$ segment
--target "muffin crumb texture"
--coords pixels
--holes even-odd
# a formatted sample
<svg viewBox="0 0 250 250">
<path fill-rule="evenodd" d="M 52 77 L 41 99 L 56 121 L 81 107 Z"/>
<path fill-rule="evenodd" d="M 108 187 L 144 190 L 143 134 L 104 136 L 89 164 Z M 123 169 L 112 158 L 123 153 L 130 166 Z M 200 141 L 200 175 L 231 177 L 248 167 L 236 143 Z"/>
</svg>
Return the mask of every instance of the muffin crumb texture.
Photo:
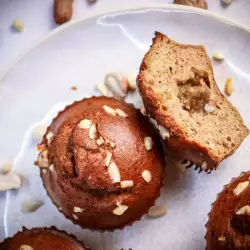
<svg viewBox="0 0 250 250">
<path fill-rule="evenodd" d="M 193 162 L 199 169 L 208 172 L 208 173 L 217 168 L 218 164 L 237 150 L 237 149 L 249 133 L 248 129 L 244 124 L 243 120 L 236 108 L 230 103 L 220 91 L 215 81 L 211 62 L 203 46 L 197 45 L 189 45 L 177 43 L 161 33 L 156 31 L 152 46 L 142 61 L 137 81 L 140 92 L 146 112 L 150 119 L 150 122 L 154 125 L 161 135 L 164 142 L 179 158 Z M 225 88 L 226 95 L 230 95 L 233 93 L 232 78 L 228 78 Z"/>
</svg>

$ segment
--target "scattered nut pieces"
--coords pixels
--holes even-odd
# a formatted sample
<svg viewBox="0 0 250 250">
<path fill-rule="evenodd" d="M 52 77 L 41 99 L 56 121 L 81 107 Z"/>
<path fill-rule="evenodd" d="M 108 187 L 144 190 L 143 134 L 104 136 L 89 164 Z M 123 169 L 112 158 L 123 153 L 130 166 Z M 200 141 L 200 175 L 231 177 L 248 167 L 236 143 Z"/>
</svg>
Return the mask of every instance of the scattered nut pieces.
<svg viewBox="0 0 250 250">
<path fill-rule="evenodd" d="M 177 4 L 185 5 L 194 7 L 206 9 L 208 8 L 207 4 L 205 0 L 175 0 L 174 3 Z"/>
<path fill-rule="evenodd" d="M 67 22 L 71 19 L 73 12 L 73 0 L 54 0 L 54 19 L 56 24 L 62 24 Z"/>
<path fill-rule="evenodd" d="M 117 147 L 116 146 L 116 144 L 112 141 L 108 139 L 105 138 L 105 142 L 111 146 L 113 148 Z"/>
<path fill-rule="evenodd" d="M 108 106 L 104 105 L 103 108 L 107 113 L 112 115 L 114 116 L 118 115 L 117 114 L 116 110 L 115 110 L 112 108 Z"/>
<path fill-rule="evenodd" d="M 126 94 L 129 90 L 129 83 L 126 77 L 122 74 L 120 74 L 120 83 L 119 81 L 120 85 L 120 86 L 125 93 Z"/>
<path fill-rule="evenodd" d="M 13 21 L 13 27 L 15 30 L 19 32 L 23 32 L 24 30 L 24 22 L 22 20 L 18 19 L 17 19 Z"/>
<path fill-rule="evenodd" d="M 152 149 L 153 147 L 153 141 L 151 137 L 144 137 L 144 144 L 147 151 L 148 149 L 148 151 Z"/>
<path fill-rule="evenodd" d="M 223 236 L 219 236 L 218 239 L 220 241 L 225 241 L 227 239 Z"/>
<path fill-rule="evenodd" d="M 126 96 L 129 90 L 129 87 L 127 79 L 123 74 L 115 72 L 110 72 L 106 74 L 104 81 L 107 87 L 108 86 L 110 88 L 114 96 L 115 96 L 120 99 Z M 112 79 L 114 80 L 111 80 Z"/>
<path fill-rule="evenodd" d="M 89 135 L 90 139 L 95 139 L 97 135 L 97 132 L 96 125 L 94 124 L 90 126 L 89 131 Z"/>
<path fill-rule="evenodd" d="M 133 181 L 129 180 L 125 180 L 120 182 L 121 186 L 121 188 L 126 188 L 134 186 L 133 185 Z"/>
<path fill-rule="evenodd" d="M 80 218 L 74 214 L 72 214 L 73 218 L 76 220 L 78 220 Z"/>
<path fill-rule="evenodd" d="M 104 140 L 102 137 L 99 137 L 96 141 L 97 145 L 99 146 L 103 145 L 105 141 Z"/>
<path fill-rule="evenodd" d="M 216 110 L 216 106 L 210 104 L 206 104 L 204 108 L 205 111 L 209 113 L 211 113 L 215 111 Z"/>
<path fill-rule="evenodd" d="M 49 168 L 49 169 L 51 172 L 55 171 L 55 168 L 53 164 L 51 164 Z"/>
<path fill-rule="evenodd" d="M 226 94 L 226 95 L 231 96 L 234 91 L 232 80 L 232 79 L 230 76 L 226 81 L 224 90 Z"/>
<path fill-rule="evenodd" d="M 155 119 L 151 118 L 149 118 L 150 123 L 153 124 L 156 129 L 158 129 L 161 136 L 164 141 L 166 138 L 170 138 L 170 132 L 164 127 L 160 125 L 158 125 L 157 121 Z"/>
<path fill-rule="evenodd" d="M 84 210 L 82 208 L 78 207 L 74 207 L 74 213 L 80 213 Z"/>
<path fill-rule="evenodd" d="M 21 187 L 22 181 L 21 176 L 14 172 L 10 172 L 10 173 L 4 175 L 0 175 L 0 191 L 4 191 L 14 189 L 19 189 Z"/>
<path fill-rule="evenodd" d="M 112 153 L 111 152 L 107 152 L 107 154 L 105 160 L 105 165 L 108 167 L 110 163 L 112 157 Z"/>
<path fill-rule="evenodd" d="M 165 216 L 167 212 L 167 208 L 166 205 L 164 206 L 155 206 L 151 207 L 148 213 L 149 216 L 152 217 L 160 217 Z"/>
<path fill-rule="evenodd" d="M 114 183 L 120 182 L 120 173 L 118 168 L 114 162 L 112 162 L 108 167 L 108 171 L 109 175 L 112 180 L 113 184 Z"/>
<path fill-rule="evenodd" d="M 26 245 L 22 245 L 19 249 L 20 250 L 35 250 L 30 246 Z"/>
<path fill-rule="evenodd" d="M 109 92 L 108 89 L 104 83 L 100 84 L 97 84 L 96 86 L 99 92 L 104 96 L 108 96 Z"/>
<path fill-rule="evenodd" d="M 54 134 L 51 132 L 50 132 L 46 135 L 46 139 L 49 146 L 50 145 L 53 139 Z"/>
<path fill-rule="evenodd" d="M 12 169 L 12 164 L 8 162 L 5 163 L 0 166 L 0 174 L 5 174 L 3 175 L 10 173 Z"/>
<path fill-rule="evenodd" d="M 136 77 L 134 76 L 130 76 L 127 78 L 129 87 L 131 90 L 136 90 L 137 86 L 136 81 Z"/>
<path fill-rule="evenodd" d="M 47 128 L 45 125 L 41 124 L 37 125 L 33 130 L 32 137 L 34 141 L 41 141 L 43 137 L 46 132 Z"/>
<path fill-rule="evenodd" d="M 82 119 L 78 125 L 80 128 L 85 129 L 89 129 L 91 127 L 92 123 L 92 121 L 87 119 L 84 119 L 83 121 Z"/>
<path fill-rule="evenodd" d="M 150 123 L 153 125 L 154 125 L 155 128 L 158 128 L 158 125 L 156 120 L 152 118 L 149 118 Z"/>
<path fill-rule="evenodd" d="M 207 170 L 208 165 L 207 162 L 204 161 L 201 166 L 202 171 L 203 170 Z"/>
<path fill-rule="evenodd" d="M 152 176 L 150 172 L 151 171 L 145 170 L 142 172 L 142 176 L 145 181 L 145 182 L 149 183 L 151 181 L 152 177 Z"/>
<path fill-rule="evenodd" d="M 232 3 L 233 0 L 221 0 L 223 4 L 224 4 L 228 5 Z"/>
<path fill-rule="evenodd" d="M 142 107 L 140 110 L 141 114 L 145 116 L 147 115 L 145 107 Z"/>
<path fill-rule="evenodd" d="M 213 59 L 218 60 L 216 61 L 220 61 L 224 60 L 224 57 L 221 53 L 217 52 L 213 54 Z"/>
<path fill-rule="evenodd" d="M 22 204 L 22 211 L 25 213 L 29 213 L 34 212 L 39 209 L 43 204 L 44 206 L 44 202 L 40 200 L 25 200 L 27 201 L 23 201 Z"/>
<path fill-rule="evenodd" d="M 170 132 L 164 127 L 160 125 L 159 124 L 158 128 L 161 136 L 164 141 L 166 138 L 170 138 Z"/>
<path fill-rule="evenodd" d="M 249 185 L 249 181 L 247 181 L 239 183 L 235 189 L 234 188 L 233 193 L 237 196 L 245 190 Z"/>
<path fill-rule="evenodd" d="M 87 1 L 91 4 L 96 2 L 96 0 L 89 0 Z"/>
<path fill-rule="evenodd" d="M 42 173 L 45 174 L 47 173 L 47 169 L 42 169 Z"/>
<path fill-rule="evenodd" d="M 71 89 L 72 91 L 76 91 L 77 89 L 77 87 L 76 86 L 72 86 Z"/>
<path fill-rule="evenodd" d="M 116 109 L 117 116 L 118 115 L 122 117 L 128 117 L 128 116 L 124 111 L 120 109 Z"/>
<path fill-rule="evenodd" d="M 40 152 L 40 154 L 39 154 L 37 163 L 39 167 L 43 168 L 47 168 L 49 167 L 48 154 L 48 150 L 42 150 L 44 151 Z"/>
<path fill-rule="evenodd" d="M 123 205 L 119 202 L 117 202 L 117 208 L 116 208 L 113 210 L 113 214 L 120 216 L 128 209 L 128 206 L 124 205 Z"/>
<path fill-rule="evenodd" d="M 102 95 L 107 96 L 111 95 L 119 99 L 126 97 L 126 96 L 131 89 L 132 91 L 136 89 L 136 79 L 133 75 L 133 77 L 129 77 L 129 80 L 124 74 L 117 72 L 108 72 L 105 76 L 104 83 L 100 84 L 97 85 L 97 89 L 99 90 Z M 94 0 L 89 0 L 92 1 Z"/>
<path fill-rule="evenodd" d="M 247 206 L 244 206 L 237 211 L 236 214 L 236 215 L 249 214 L 250 214 L 250 206 L 249 205 L 245 205 Z"/>
</svg>

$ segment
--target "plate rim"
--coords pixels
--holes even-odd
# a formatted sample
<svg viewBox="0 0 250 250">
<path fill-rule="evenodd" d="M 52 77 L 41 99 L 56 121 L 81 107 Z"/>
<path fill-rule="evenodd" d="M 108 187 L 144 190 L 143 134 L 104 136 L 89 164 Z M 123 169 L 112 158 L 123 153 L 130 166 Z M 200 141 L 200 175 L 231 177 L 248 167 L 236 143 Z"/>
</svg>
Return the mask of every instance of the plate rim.
<svg viewBox="0 0 250 250">
<path fill-rule="evenodd" d="M 64 30 L 83 22 L 83 23 L 101 16 L 108 15 L 118 15 L 123 14 L 127 12 L 133 12 L 140 11 L 144 12 L 152 10 L 159 11 L 159 10 L 168 11 L 177 11 L 184 12 L 201 15 L 211 18 L 223 23 L 233 26 L 250 34 L 250 27 L 247 26 L 236 21 L 233 21 L 228 18 L 216 13 L 209 10 L 182 5 L 174 4 L 139 4 L 132 7 L 127 7 L 115 8 L 104 11 L 96 11 L 81 18 L 73 20 L 61 25 L 50 31 L 34 42 L 26 49 L 9 62 L 0 74 L 0 86 L 4 79 L 12 69 L 28 55 L 32 51 L 39 46 L 44 43 L 51 38 Z"/>
<path fill-rule="evenodd" d="M 230 20 L 219 14 L 209 11 L 192 7 L 179 5 L 169 4 L 161 5 L 163 4 L 156 4 L 154 5 L 137 5 L 136 7 L 126 8 L 116 8 L 115 10 L 105 11 L 96 11 L 91 14 L 87 15 L 84 17 L 79 19 L 73 20 L 67 23 L 57 27 L 41 37 L 37 41 L 33 42 L 30 46 L 13 59 L 11 61 L 3 71 L 3 74 L 0 73 L 0 88 L 2 82 L 8 75 L 14 67 L 18 65 L 27 56 L 35 49 L 47 41 L 61 32 L 74 26 L 82 23 L 83 24 L 88 21 L 93 19 L 97 19 L 99 17 L 107 15 L 121 15 L 133 12 L 141 13 L 139 12 L 160 11 L 171 12 L 173 11 L 178 12 L 182 12 L 200 15 L 211 18 L 211 19 L 237 28 L 241 30 L 245 31 L 250 34 L 250 27 L 245 26 L 241 24 Z M 7 206 L 5 206 L 4 211 L 4 222 L 7 217 L 5 215 Z M 7 236 L 6 229 L 5 221 L 4 226 L 5 236 Z M 9 192 L 6 192 L 5 197 L 5 201 L 7 200 L 7 196 Z"/>
</svg>

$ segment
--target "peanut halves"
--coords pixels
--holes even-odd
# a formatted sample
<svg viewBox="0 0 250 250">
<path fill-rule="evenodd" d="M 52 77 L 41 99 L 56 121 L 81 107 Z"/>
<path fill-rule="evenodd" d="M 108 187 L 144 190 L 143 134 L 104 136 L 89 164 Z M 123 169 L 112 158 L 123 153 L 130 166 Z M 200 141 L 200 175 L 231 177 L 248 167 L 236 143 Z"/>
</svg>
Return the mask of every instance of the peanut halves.
<svg viewBox="0 0 250 250">
<path fill-rule="evenodd" d="M 54 19 L 57 24 L 62 24 L 69 21 L 71 19 L 73 12 L 73 0 L 55 0 L 54 3 Z"/>
</svg>

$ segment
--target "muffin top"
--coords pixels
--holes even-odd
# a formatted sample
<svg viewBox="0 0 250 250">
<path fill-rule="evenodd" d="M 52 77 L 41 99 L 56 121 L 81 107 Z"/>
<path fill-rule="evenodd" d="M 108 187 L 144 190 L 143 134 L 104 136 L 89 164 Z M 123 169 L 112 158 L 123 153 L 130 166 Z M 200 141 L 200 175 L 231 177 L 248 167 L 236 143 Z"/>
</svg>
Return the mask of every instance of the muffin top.
<svg viewBox="0 0 250 250">
<path fill-rule="evenodd" d="M 103 97 L 92 97 L 75 103 L 69 106 L 54 119 L 38 148 L 40 149 L 37 165 L 41 167 L 44 185 L 53 201 L 66 216 L 83 227 L 102 230 L 110 230 L 123 227 L 139 219 L 154 203 L 159 194 L 163 181 L 165 164 L 162 150 L 157 135 L 152 126 L 143 115 L 131 105 L 113 98 Z"/>
<path fill-rule="evenodd" d="M 59 231 L 54 228 L 40 228 L 42 229 L 34 228 L 36 229 L 29 230 L 25 229 L 15 235 L 11 238 L 5 240 L 4 242 L 0 243 L 0 250 L 56 250 L 88 250 L 84 246 L 73 237 L 66 234 L 65 232 Z"/>
<path fill-rule="evenodd" d="M 250 176 L 250 172 L 247 172 L 235 179 L 233 179 L 231 183 L 225 186 L 223 191 L 218 195 L 217 199 L 213 205 L 212 209 L 209 215 L 209 220 L 207 226 L 207 233 L 206 237 L 207 243 L 207 250 L 223 250 L 250 249 L 250 182 L 249 180 Z"/>
</svg>

